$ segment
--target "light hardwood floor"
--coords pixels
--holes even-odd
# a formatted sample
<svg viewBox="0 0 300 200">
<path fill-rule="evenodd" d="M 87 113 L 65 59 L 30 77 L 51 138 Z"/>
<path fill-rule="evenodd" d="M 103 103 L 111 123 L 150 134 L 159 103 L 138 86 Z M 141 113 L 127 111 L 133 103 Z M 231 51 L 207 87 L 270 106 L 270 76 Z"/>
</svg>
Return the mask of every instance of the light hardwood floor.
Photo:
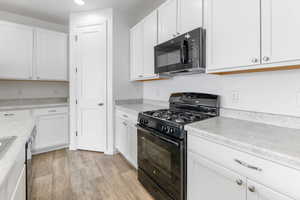
<svg viewBox="0 0 300 200">
<path fill-rule="evenodd" d="M 127 163 L 121 155 L 108 156 L 101 153 L 82 151 L 70 151 L 66 149 L 38 155 L 33 157 L 33 185 L 32 200 L 154 200 L 137 180 L 137 171 Z"/>
</svg>

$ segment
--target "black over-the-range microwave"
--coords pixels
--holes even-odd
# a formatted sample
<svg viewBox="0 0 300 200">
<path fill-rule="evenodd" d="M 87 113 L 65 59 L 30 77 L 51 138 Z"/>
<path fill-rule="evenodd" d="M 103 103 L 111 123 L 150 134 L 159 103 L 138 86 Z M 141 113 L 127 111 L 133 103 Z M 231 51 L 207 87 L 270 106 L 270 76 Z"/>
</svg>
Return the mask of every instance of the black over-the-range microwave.
<svg viewBox="0 0 300 200">
<path fill-rule="evenodd" d="M 154 48 L 155 52 L 155 73 L 163 75 L 168 75 L 172 76 L 182 74 L 202 73 L 205 72 L 205 30 L 201 28 L 198 28 L 192 31 L 181 35 L 175 38 L 163 43 L 158 45 Z"/>
</svg>

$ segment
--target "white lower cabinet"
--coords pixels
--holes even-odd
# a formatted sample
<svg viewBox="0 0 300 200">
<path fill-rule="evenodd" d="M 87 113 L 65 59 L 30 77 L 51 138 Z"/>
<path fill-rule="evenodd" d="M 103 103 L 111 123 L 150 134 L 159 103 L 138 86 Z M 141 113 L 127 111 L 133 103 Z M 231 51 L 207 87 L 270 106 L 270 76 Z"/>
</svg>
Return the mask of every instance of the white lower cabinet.
<svg viewBox="0 0 300 200">
<path fill-rule="evenodd" d="M 247 200 L 294 200 L 284 195 L 274 191 L 260 184 L 250 180 L 248 180 L 247 183 L 248 188 L 247 191 Z"/>
<path fill-rule="evenodd" d="M 293 200 L 300 199 L 300 171 L 293 168 L 287 167 L 255 156 L 250 154 L 227 147 L 190 134 L 188 136 L 188 153 L 187 190 L 188 200 L 197 200 L 201 199 L 214 200 L 226 199 L 231 200 Z"/>
<path fill-rule="evenodd" d="M 131 116 L 127 114 L 119 112 L 117 112 L 116 119 L 115 129 L 116 135 L 116 147 L 119 152 L 125 157 L 127 161 L 131 163 L 133 166 L 137 168 L 137 128 L 135 127 L 136 121 L 137 116 Z"/>
<path fill-rule="evenodd" d="M 26 168 L 24 164 L 20 177 L 19 175 L 19 177 L 15 190 L 12 196 L 11 200 L 26 200 Z"/>
<path fill-rule="evenodd" d="M 227 200 L 246 200 L 246 195 L 245 191 L 246 187 L 246 178 L 239 175 L 234 172 L 229 170 L 214 163 L 196 154 L 189 152 L 188 155 L 188 200 L 197 200 L 201 199 L 212 200 L 218 200 L 222 199 Z"/>
<path fill-rule="evenodd" d="M 48 151 L 53 150 L 67 146 L 69 142 L 68 129 L 68 117 L 67 108 L 61 107 L 63 108 L 57 108 L 43 109 L 35 110 L 34 113 L 36 120 L 37 132 L 34 147 L 34 153 L 40 153 Z"/>
</svg>

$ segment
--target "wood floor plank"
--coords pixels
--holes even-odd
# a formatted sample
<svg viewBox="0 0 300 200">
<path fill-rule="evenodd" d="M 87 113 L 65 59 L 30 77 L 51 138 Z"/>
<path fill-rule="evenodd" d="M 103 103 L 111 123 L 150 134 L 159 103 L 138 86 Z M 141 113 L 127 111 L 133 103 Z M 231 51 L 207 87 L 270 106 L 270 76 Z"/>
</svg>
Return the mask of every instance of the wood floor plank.
<svg viewBox="0 0 300 200">
<path fill-rule="evenodd" d="M 85 151 L 71 151 L 64 149 L 34 156 L 33 159 L 33 189 L 32 200 L 154 200 L 137 180 L 137 172 L 120 154 L 110 156 L 100 153 Z"/>
</svg>

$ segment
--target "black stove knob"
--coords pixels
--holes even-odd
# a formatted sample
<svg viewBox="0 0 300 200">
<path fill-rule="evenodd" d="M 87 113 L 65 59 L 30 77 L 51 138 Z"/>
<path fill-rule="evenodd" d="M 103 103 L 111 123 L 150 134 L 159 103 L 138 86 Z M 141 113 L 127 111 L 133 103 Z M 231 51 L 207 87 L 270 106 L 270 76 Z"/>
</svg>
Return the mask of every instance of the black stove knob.
<svg viewBox="0 0 300 200">
<path fill-rule="evenodd" d="M 170 128 L 170 132 L 172 135 L 175 131 L 174 128 Z"/>
<path fill-rule="evenodd" d="M 149 124 L 149 121 L 145 119 L 144 122 L 145 125 Z"/>
</svg>

